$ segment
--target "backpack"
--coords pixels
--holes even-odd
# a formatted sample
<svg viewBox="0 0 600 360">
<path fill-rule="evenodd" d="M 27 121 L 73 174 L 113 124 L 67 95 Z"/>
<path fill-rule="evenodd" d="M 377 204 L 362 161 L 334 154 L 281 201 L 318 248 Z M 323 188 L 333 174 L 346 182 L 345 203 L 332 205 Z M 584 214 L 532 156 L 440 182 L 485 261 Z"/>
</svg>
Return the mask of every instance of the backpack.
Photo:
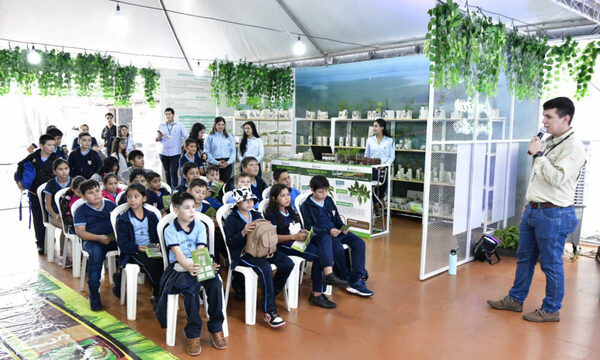
<svg viewBox="0 0 600 360">
<path fill-rule="evenodd" d="M 499 241 L 490 235 L 484 234 L 480 239 L 475 245 L 473 251 L 473 255 L 476 260 L 482 261 L 486 261 L 490 264 L 498 263 L 501 259 L 497 253 L 496 249 L 499 245 Z M 492 261 L 492 256 L 496 255 L 497 261 L 495 262 Z"/>
<path fill-rule="evenodd" d="M 247 235 L 247 241 L 243 252 L 252 256 L 260 258 L 263 257 L 269 258 L 273 255 L 277 248 L 278 238 L 275 229 L 270 221 L 261 219 L 255 221 L 256 225 L 255 229 Z"/>
<path fill-rule="evenodd" d="M 23 164 L 23 173 L 20 179 L 16 171 L 14 175 L 15 181 L 21 181 L 22 186 L 26 189 L 31 191 L 32 186 L 36 177 L 36 166 L 30 161 L 28 161 Z M 33 189 L 34 192 L 37 189 Z"/>
</svg>

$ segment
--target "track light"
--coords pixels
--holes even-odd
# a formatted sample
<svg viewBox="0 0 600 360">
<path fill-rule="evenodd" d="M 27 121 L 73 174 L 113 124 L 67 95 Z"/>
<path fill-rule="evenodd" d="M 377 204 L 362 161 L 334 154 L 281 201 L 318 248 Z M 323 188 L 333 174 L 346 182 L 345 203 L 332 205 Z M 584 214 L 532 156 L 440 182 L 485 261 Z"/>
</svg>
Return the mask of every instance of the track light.
<svg viewBox="0 0 600 360">
<path fill-rule="evenodd" d="M 27 59 L 30 64 L 36 65 L 40 63 L 41 61 L 41 57 L 38 51 L 35 50 L 35 46 L 32 45 L 32 47 L 29 51 L 27 55 Z"/>
<path fill-rule="evenodd" d="M 306 50 L 306 46 L 305 45 L 301 40 L 300 36 L 298 36 L 298 40 L 294 43 L 293 48 L 293 53 L 298 56 L 304 55 Z"/>
<path fill-rule="evenodd" d="M 120 33 L 126 30 L 127 30 L 128 22 L 127 18 L 121 11 L 120 5 L 117 1 L 116 10 L 110 17 L 110 20 L 109 20 L 112 30 L 118 33 Z"/>
</svg>

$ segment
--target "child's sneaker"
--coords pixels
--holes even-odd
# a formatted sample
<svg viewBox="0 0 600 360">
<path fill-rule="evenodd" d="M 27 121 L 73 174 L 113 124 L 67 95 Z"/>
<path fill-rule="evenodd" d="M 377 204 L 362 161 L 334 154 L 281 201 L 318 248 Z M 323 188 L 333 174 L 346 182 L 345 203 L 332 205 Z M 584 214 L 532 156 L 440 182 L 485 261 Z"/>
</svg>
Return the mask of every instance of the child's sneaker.
<svg viewBox="0 0 600 360">
<path fill-rule="evenodd" d="M 272 311 L 264 314 L 264 319 L 270 326 L 274 328 L 278 328 L 283 326 L 285 325 L 285 321 L 280 317 L 276 311 Z"/>
<path fill-rule="evenodd" d="M 98 290 L 94 291 L 90 291 L 89 299 L 90 305 L 90 309 L 93 311 L 99 311 L 103 309 L 103 308 Z"/>
<path fill-rule="evenodd" d="M 339 286 L 344 286 L 348 285 L 348 282 L 338 277 L 332 272 L 332 273 L 325 275 L 322 279 L 322 283 L 326 285 Z"/>
<path fill-rule="evenodd" d="M 350 293 L 365 297 L 369 297 L 373 295 L 374 293 L 366 287 L 365 281 L 361 279 L 355 282 L 350 283 L 346 288 L 346 291 Z"/>
</svg>

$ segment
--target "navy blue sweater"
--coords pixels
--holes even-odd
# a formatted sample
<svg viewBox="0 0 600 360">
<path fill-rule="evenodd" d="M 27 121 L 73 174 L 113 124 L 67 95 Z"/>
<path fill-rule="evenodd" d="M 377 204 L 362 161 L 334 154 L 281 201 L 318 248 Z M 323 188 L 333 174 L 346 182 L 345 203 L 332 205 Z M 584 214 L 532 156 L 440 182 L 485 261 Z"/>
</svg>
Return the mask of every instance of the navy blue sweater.
<svg viewBox="0 0 600 360">
<path fill-rule="evenodd" d="M 329 233 L 330 229 L 326 228 L 320 226 L 320 208 L 311 200 L 312 196 L 311 194 L 303 203 L 300 207 L 300 210 L 304 221 L 304 225 L 307 230 L 313 227 L 315 232 L 320 233 Z M 339 214 L 339 212 L 332 198 L 328 196 L 324 201 L 324 206 L 334 225 L 339 229 L 344 225 Z"/>
<path fill-rule="evenodd" d="M 99 170 L 102 165 L 102 161 L 98 153 L 94 150 L 90 149 L 86 155 L 82 155 L 81 148 L 78 148 L 69 154 L 68 162 L 70 169 L 70 176 L 73 177 L 80 175 L 88 179 L 95 173 Z"/>
<path fill-rule="evenodd" d="M 238 215 L 236 207 L 234 208 L 230 215 L 226 219 L 224 227 L 225 227 L 226 242 L 230 252 L 231 258 L 231 267 L 234 268 L 239 264 L 241 253 L 246 244 L 246 237 L 242 235 L 242 231 L 246 225 L 246 222 Z M 252 221 L 263 218 L 259 212 L 251 211 L 251 215 Z"/>
<path fill-rule="evenodd" d="M 18 163 L 17 171 L 14 176 L 15 181 L 20 181 L 22 178 L 24 170 L 24 164 L 27 162 L 31 162 L 34 166 L 36 170 L 36 176 L 32 184 L 30 191 L 35 194 L 38 187 L 49 180 L 53 177 L 53 173 L 52 166 L 54 161 L 58 158 L 56 153 L 52 153 L 43 163 L 41 160 L 41 150 L 37 149 L 32 153 Z"/>
<path fill-rule="evenodd" d="M 117 243 L 120 250 L 119 262 L 118 266 L 125 266 L 128 262 L 131 256 L 139 252 L 137 244 L 136 246 L 134 229 L 129 217 L 130 215 L 134 217 L 133 211 L 130 209 L 117 217 L 116 222 Z M 150 243 L 159 243 L 158 235 L 156 229 L 157 229 L 158 219 L 154 213 L 144 208 L 144 217 L 148 217 L 148 226 Z"/>
</svg>

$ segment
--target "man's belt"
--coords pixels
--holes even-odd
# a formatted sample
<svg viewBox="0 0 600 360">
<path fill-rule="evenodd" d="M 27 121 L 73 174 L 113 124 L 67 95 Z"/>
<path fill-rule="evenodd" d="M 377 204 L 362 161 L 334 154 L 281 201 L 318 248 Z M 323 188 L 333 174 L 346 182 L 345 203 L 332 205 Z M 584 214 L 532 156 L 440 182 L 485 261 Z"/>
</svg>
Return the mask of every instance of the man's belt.
<svg viewBox="0 0 600 360">
<path fill-rule="evenodd" d="M 532 209 L 538 209 L 551 208 L 555 208 L 562 207 L 549 202 L 530 202 L 529 204 Z"/>
</svg>

